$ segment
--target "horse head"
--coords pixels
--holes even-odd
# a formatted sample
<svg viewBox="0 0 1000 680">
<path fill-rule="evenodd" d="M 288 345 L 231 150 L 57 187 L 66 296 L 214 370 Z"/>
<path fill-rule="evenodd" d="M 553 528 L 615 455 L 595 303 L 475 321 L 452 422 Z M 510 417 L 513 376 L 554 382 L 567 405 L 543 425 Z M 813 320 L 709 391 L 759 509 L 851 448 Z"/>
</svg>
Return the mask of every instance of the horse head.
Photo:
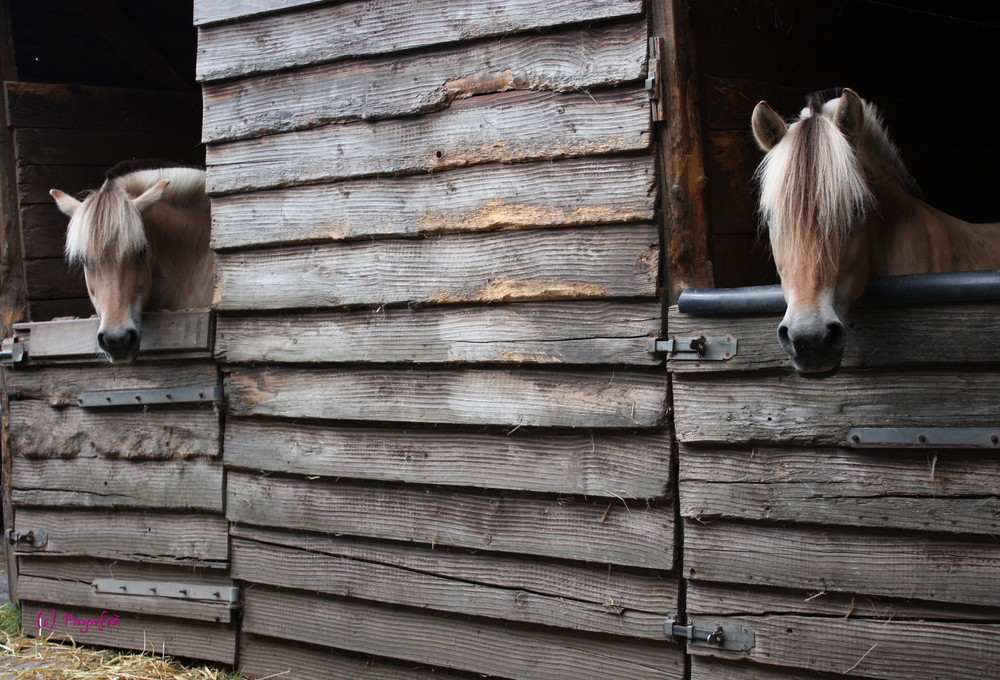
<svg viewBox="0 0 1000 680">
<path fill-rule="evenodd" d="M 825 377 L 839 369 L 847 337 L 845 319 L 849 304 L 863 293 L 869 276 L 868 215 L 872 200 L 857 151 L 857 143 L 866 126 L 866 105 L 852 90 L 844 90 L 840 96 L 825 102 L 815 98 L 795 122 L 788 124 L 765 102 L 760 102 L 752 114 L 752 128 L 757 143 L 766 153 L 757 172 L 763 226 L 767 229 L 787 306 L 786 313 L 777 330 L 778 341 L 789 357 L 794 368 L 805 377 Z"/>
<path fill-rule="evenodd" d="M 112 363 L 128 363 L 134 360 L 139 351 L 142 329 L 142 313 L 150 299 L 154 264 L 156 255 L 143 227 L 143 214 L 160 200 L 170 180 L 162 179 L 134 198 L 128 195 L 121 183 L 109 179 L 100 188 L 81 201 L 55 189 L 50 192 L 60 210 L 70 217 L 66 243 L 66 254 L 70 261 L 82 265 L 90 299 L 100 319 L 96 343 Z"/>
</svg>

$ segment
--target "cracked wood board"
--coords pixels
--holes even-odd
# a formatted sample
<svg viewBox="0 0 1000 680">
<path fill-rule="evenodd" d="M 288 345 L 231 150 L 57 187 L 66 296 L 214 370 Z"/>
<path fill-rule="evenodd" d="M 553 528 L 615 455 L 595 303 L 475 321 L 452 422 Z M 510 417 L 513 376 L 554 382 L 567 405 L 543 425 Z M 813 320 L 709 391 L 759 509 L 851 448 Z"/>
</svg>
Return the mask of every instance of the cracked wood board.
<svg viewBox="0 0 1000 680">
<path fill-rule="evenodd" d="M 237 77 L 353 57 L 387 54 L 421 47 L 574 23 L 637 15 L 642 12 L 642 0 L 564 0 L 556 4 L 543 0 L 513 0 L 443 4 L 429 0 L 417 0 L 398 5 L 387 5 L 379 0 L 368 0 L 334 4 L 328 3 L 271 16 L 246 17 L 260 9 L 240 3 L 234 6 L 227 0 L 198 0 L 196 12 L 202 23 L 238 18 L 243 21 L 200 27 L 197 78 L 202 81 Z"/>
<path fill-rule="evenodd" d="M 643 222 L 651 222 L 655 216 L 656 185 L 652 159 L 647 156 L 614 156 L 504 165 L 495 164 L 455 169 L 448 172 L 404 177 L 379 177 L 216 197 L 212 204 L 212 244 L 218 249 L 379 237 L 401 237 L 447 233 Z"/>
<path fill-rule="evenodd" d="M 211 145 L 206 154 L 208 192 L 215 195 L 384 174 L 413 174 L 488 163 L 529 161 L 645 150 L 651 145 L 649 104 L 645 89 L 632 87 L 598 91 L 593 93 L 505 92 L 457 101 L 448 109 L 429 115 L 383 121 L 346 123 L 259 138 Z"/>
<path fill-rule="evenodd" d="M 225 462 L 227 468 L 417 484 L 427 484 L 597 496 L 607 498 L 661 498 L 667 495 L 670 482 L 671 439 L 667 431 L 643 432 L 533 432 L 473 432 L 436 427 L 432 429 L 365 428 L 230 418 L 226 427 Z"/>
<path fill-rule="evenodd" d="M 321 246 L 297 246 L 288 248 L 220 254 L 216 266 L 215 306 L 218 310 L 308 308 L 348 305 L 378 305 L 409 302 L 450 303 L 655 296 L 659 262 L 658 231 L 653 224 L 503 232 L 484 234 L 458 234 L 429 239 L 363 241 Z"/>
<path fill-rule="evenodd" d="M 265 586 L 248 591 L 243 626 L 245 632 L 336 647 L 342 649 L 515 679 L 577 680 L 581 677 L 600 677 L 609 680 L 680 680 L 684 675 L 683 652 L 681 646 L 615 636 L 590 636 L 534 627 L 528 631 L 508 623 L 482 618 L 470 620 L 453 615 L 445 616 L 431 612 L 294 591 L 276 591 Z M 301 625 L 318 611 L 323 611 L 322 625 Z"/>
<path fill-rule="evenodd" d="M 646 350 L 646 340 L 658 334 L 662 324 L 659 302 L 641 303 L 576 301 L 572 302 L 519 303 L 461 307 L 385 308 L 378 310 L 313 312 L 269 318 L 254 316 L 222 316 L 217 323 L 216 356 L 226 364 L 265 361 L 293 362 L 426 363 L 477 363 L 606 364 L 650 366 L 661 364 L 663 360 Z"/>
<path fill-rule="evenodd" d="M 230 470 L 227 481 L 227 518 L 231 521 L 265 526 L 344 534 L 435 545 L 463 547 L 668 570 L 673 566 L 673 509 L 669 503 L 651 504 L 626 500 L 590 501 L 500 495 L 496 493 L 422 489 L 413 487 L 383 487 L 324 479 L 280 478 Z"/>
</svg>

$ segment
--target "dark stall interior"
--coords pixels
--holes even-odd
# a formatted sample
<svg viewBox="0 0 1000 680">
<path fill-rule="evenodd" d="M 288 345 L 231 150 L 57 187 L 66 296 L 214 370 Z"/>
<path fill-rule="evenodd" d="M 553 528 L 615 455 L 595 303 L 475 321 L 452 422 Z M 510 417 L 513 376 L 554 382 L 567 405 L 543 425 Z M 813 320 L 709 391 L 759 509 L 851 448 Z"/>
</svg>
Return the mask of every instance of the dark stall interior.
<svg viewBox="0 0 1000 680">
<path fill-rule="evenodd" d="M 205 159 L 200 143 L 201 100 L 195 74 L 197 34 L 192 24 L 192 3 L 175 0 L 47 0 L 43 2 L 5 1 L 3 73 L 6 124 L 10 127 L 28 317 L 35 322 L 66 316 L 88 316 L 92 313 L 80 271 L 68 269 L 61 256 L 66 219 L 54 206 L 47 191 L 55 187 L 75 195 L 100 185 L 105 169 L 124 159 L 153 157 L 201 166 Z"/>
<path fill-rule="evenodd" d="M 837 86 L 851 87 L 882 110 L 888 129 L 930 204 L 967 221 L 1000 222 L 1000 165 L 994 161 L 1000 151 L 1000 136 L 992 122 L 996 116 L 997 86 L 1000 81 L 1000 4 L 993 1 L 807 0 L 700 0 L 690 3 L 705 139 L 711 250 L 717 288 L 776 283 L 765 240 L 758 239 L 752 174 L 761 156 L 748 129 L 753 106 L 763 98 L 787 118 L 798 114 L 806 93 Z"/>
</svg>

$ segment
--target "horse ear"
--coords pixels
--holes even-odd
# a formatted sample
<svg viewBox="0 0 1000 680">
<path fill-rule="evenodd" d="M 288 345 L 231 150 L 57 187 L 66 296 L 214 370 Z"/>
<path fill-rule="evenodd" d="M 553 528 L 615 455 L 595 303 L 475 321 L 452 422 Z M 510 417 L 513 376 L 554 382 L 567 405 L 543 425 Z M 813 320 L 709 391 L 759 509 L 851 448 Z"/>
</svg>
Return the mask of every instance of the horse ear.
<svg viewBox="0 0 1000 680">
<path fill-rule="evenodd" d="M 78 200 L 57 189 L 53 189 L 49 192 L 55 201 L 59 209 L 68 216 L 72 216 L 82 203 Z"/>
<path fill-rule="evenodd" d="M 834 114 L 834 123 L 841 132 L 850 139 L 855 139 L 861 132 L 864 122 L 864 103 L 857 93 L 845 87 Z"/>
<path fill-rule="evenodd" d="M 768 151 L 781 141 L 787 131 L 787 125 L 777 112 L 763 100 L 756 105 L 752 115 L 752 127 L 755 139 L 763 151 Z"/>
<path fill-rule="evenodd" d="M 132 200 L 133 204 L 141 213 L 150 206 L 160 200 L 164 191 L 170 180 L 166 179 L 161 179 L 155 184 L 140 195 Z"/>
</svg>

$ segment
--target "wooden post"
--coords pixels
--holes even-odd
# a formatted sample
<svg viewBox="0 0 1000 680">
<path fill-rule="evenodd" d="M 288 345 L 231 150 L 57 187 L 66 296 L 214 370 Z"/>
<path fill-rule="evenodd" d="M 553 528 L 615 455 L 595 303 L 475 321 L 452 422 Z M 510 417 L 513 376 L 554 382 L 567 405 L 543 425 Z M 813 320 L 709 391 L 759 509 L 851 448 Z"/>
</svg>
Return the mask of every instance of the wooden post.
<svg viewBox="0 0 1000 680">
<path fill-rule="evenodd" d="M 689 0 L 653 0 L 650 5 L 652 35 L 663 37 L 660 87 L 664 120 L 658 127 L 657 134 L 663 191 L 662 213 L 665 226 L 664 280 L 667 284 L 670 301 L 675 301 L 681 290 L 690 287 L 713 287 L 714 279 L 710 255 L 710 230 L 708 212 L 702 126 L 699 109 L 699 92 L 689 20 Z"/>
<path fill-rule="evenodd" d="M 25 285 L 17 192 L 12 134 L 7 119 L 6 106 L 0 106 L 0 338 L 11 337 L 13 324 L 26 319 Z M 17 566 L 13 548 L 6 538 L 14 523 L 12 496 L 12 458 L 10 445 L 8 396 L 6 382 L 6 371 L 0 369 L 0 407 L 2 414 L 0 429 L 0 449 L 2 464 L 0 468 L 0 483 L 2 490 L 3 535 L 10 597 L 11 601 L 17 602 Z M 0 83 L 17 80 L 7 0 L 0 0 Z"/>
</svg>

